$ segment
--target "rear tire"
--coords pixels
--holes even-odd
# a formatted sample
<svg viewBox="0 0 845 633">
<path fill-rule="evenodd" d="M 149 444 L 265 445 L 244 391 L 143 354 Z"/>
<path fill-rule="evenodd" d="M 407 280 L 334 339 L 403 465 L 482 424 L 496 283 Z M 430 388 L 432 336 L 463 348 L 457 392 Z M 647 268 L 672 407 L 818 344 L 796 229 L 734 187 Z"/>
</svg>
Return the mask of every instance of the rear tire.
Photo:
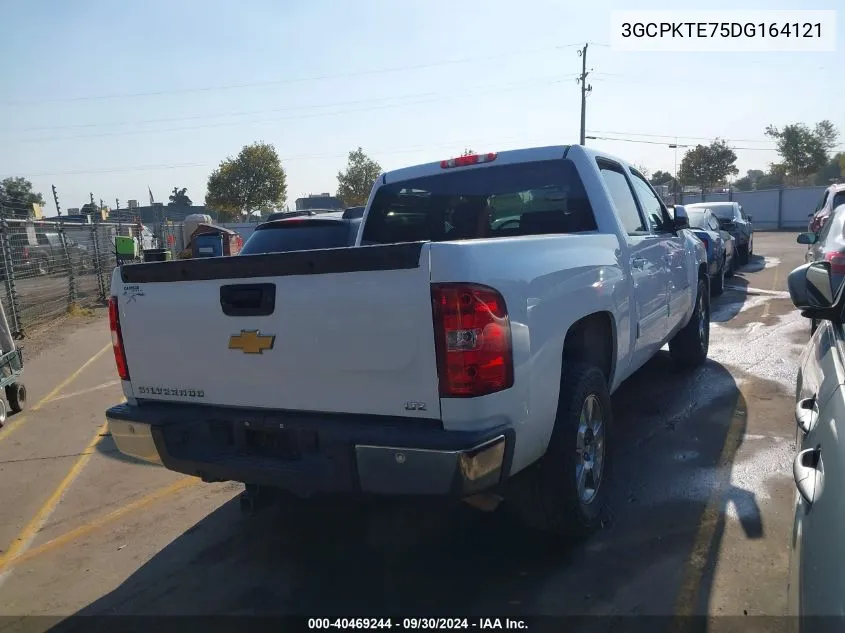
<svg viewBox="0 0 845 633">
<path fill-rule="evenodd" d="M 692 368 L 700 365 L 706 360 L 709 347 L 710 313 L 710 302 L 706 279 L 699 277 L 695 307 L 689 322 L 672 338 L 669 344 L 670 355 L 677 365 L 684 368 Z"/>
<path fill-rule="evenodd" d="M 556 419 L 547 450 L 541 460 L 516 476 L 511 483 L 513 497 L 506 493 L 505 504 L 511 506 L 520 521 L 528 527 L 559 536 L 574 537 L 584 535 L 599 525 L 608 494 L 608 481 L 610 470 L 610 442 L 613 420 L 607 380 L 602 371 L 589 363 L 564 361 Z"/>
<path fill-rule="evenodd" d="M 19 413 L 25 408 L 27 395 L 26 394 L 26 388 L 23 383 L 14 383 L 5 387 L 6 398 L 13 413 Z"/>
</svg>

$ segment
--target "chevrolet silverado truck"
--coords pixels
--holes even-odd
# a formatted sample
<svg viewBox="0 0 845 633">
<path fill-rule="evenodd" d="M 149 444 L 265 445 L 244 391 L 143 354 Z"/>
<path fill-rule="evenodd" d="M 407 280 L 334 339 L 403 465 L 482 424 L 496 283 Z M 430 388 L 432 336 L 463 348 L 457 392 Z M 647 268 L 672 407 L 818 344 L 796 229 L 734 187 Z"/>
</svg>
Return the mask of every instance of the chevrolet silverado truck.
<svg viewBox="0 0 845 633">
<path fill-rule="evenodd" d="M 245 482 L 245 500 L 268 490 L 282 490 L 292 498 L 350 499 L 439 497 L 502 500 L 529 526 L 559 534 L 583 532 L 598 523 L 607 492 L 613 424 L 610 394 L 665 345 L 680 367 L 693 367 L 705 362 L 709 341 L 710 310 L 706 252 L 681 211 L 673 219 L 645 177 L 623 161 L 577 144 L 473 155 L 383 173 L 374 184 L 354 246 L 123 266 L 114 270 L 109 305 L 114 354 L 126 401 L 106 411 L 111 433 L 120 452 L 208 481 Z"/>
</svg>

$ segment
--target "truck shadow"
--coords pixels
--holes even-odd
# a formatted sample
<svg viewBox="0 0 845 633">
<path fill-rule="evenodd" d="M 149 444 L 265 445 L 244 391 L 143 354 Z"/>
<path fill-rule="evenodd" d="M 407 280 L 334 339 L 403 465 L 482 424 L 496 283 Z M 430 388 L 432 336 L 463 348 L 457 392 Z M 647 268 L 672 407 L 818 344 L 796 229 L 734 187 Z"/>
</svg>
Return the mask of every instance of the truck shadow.
<svg viewBox="0 0 845 633">
<path fill-rule="evenodd" d="M 731 484 L 731 470 L 746 429 L 749 407 L 728 369 L 712 361 L 689 373 L 678 372 L 662 351 L 614 394 L 615 425 L 614 476 L 604 527 L 587 538 L 568 542 L 527 533 L 502 512 L 483 514 L 464 505 L 397 507 L 381 515 L 382 527 L 369 526 L 369 539 L 363 539 L 349 515 L 331 512 L 292 522 L 280 506 L 251 517 L 241 516 L 237 499 L 232 499 L 174 540 L 114 590 L 81 610 L 77 615 L 263 615 L 292 614 L 316 616 L 441 615 L 513 616 L 540 615 L 668 615 L 676 613 L 706 613 L 729 505 L 737 509 L 746 539 L 760 539 L 766 532 L 754 492 Z M 610 619 L 590 618 L 565 629 L 597 631 L 614 625 Z M 70 619 L 54 627 L 53 631 L 81 630 L 86 620 Z M 650 631 L 672 624 L 672 618 L 651 619 Z"/>
</svg>

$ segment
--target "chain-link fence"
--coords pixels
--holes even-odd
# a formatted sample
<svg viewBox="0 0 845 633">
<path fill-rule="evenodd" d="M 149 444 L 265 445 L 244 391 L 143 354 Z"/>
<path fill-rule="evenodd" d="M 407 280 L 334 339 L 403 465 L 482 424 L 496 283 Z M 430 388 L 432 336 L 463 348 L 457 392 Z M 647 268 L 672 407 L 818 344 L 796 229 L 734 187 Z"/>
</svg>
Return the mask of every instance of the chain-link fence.
<svg viewBox="0 0 845 633">
<path fill-rule="evenodd" d="M 113 271 L 118 262 L 117 235 L 133 239 L 128 242 L 136 245 L 132 253 L 119 255 L 122 262 L 142 261 L 144 249 L 169 248 L 175 259 L 181 240 L 181 224 L 168 225 L 169 235 L 173 234 L 172 244 L 157 244 L 151 233 L 139 224 L 95 222 L 51 221 L 21 219 L 0 206 L 0 281 L 0 299 L 12 330 L 19 337 L 32 328 L 43 325 L 78 307 L 105 304 L 108 295 Z"/>
</svg>

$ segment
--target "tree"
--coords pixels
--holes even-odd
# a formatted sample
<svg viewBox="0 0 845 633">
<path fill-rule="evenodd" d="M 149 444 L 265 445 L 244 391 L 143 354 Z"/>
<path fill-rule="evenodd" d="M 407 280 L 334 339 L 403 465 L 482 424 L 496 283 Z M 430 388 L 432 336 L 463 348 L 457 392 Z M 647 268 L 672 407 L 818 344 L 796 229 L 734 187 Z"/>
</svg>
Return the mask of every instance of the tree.
<svg viewBox="0 0 845 633">
<path fill-rule="evenodd" d="M 653 173 L 650 179 L 650 183 L 654 186 L 666 185 L 670 185 L 674 181 L 674 177 L 670 173 L 665 171 L 658 170 Z"/>
<path fill-rule="evenodd" d="M 243 147 L 236 158 L 230 157 L 220 163 L 219 167 L 213 171 L 209 177 L 207 186 L 206 205 L 218 211 L 220 221 L 230 221 L 240 219 L 247 215 L 266 207 L 277 208 L 284 204 L 287 192 L 286 175 L 274 146 L 263 142 L 257 142 Z"/>
<path fill-rule="evenodd" d="M 767 126 L 765 134 L 776 140 L 777 150 L 782 158 L 787 182 L 794 185 L 800 184 L 810 176 L 822 170 L 828 162 L 828 153 L 836 144 L 838 137 L 838 131 L 829 120 L 823 120 L 815 125 L 812 130 L 806 125 L 802 123 L 791 124 L 779 129 L 772 125 Z"/>
<path fill-rule="evenodd" d="M 192 206 L 193 203 L 187 194 L 187 188 L 180 188 L 174 187 L 172 194 L 169 197 L 169 201 L 168 206 Z"/>
<path fill-rule="evenodd" d="M 828 185 L 845 177 L 845 152 L 840 152 L 831 157 L 827 164 L 816 174 L 814 180 L 816 185 Z"/>
<path fill-rule="evenodd" d="M 365 205 L 368 199 L 374 183 L 382 171 L 381 166 L 365 154 L 360 146 L 358 149 L 349 153 L 347 166 L 345 172 L 338 172 L 337 176 L 338 184 L 337 195 L 349 206 Z"/>
<path fill-rule="evenodd" d="M 32 212 L 32 204 L 44 205 L 45 202 L 41 193 L 33 192 L 33 186 L 31 182 L 25 178 L 21 177 L 8 177 L 0 181 L 0 205 L 6 206 L 18 211 L 25 211 L 29 216 Z"/>
<path fill-rule="evenodd" d="M 738 173 L 735 163 L 737 158 L 735 153 L 723 140 L 717 139 L 707 146 L 700 144 L 686 152 L 681 163 L 678 174 L 679 180 L 684 184 L 701 186 L 705 191 L 722 182 L 730 175 Z"/>
<path fill-rule="evenodd" d="M 752 169 L 747 171 L 745 176 L 736 180 L 733 184 L 733 189 L 741 191 L 749 191 L 757 188 L 757 184 L 766 174 L 761 170 Z"/>
</svg>

